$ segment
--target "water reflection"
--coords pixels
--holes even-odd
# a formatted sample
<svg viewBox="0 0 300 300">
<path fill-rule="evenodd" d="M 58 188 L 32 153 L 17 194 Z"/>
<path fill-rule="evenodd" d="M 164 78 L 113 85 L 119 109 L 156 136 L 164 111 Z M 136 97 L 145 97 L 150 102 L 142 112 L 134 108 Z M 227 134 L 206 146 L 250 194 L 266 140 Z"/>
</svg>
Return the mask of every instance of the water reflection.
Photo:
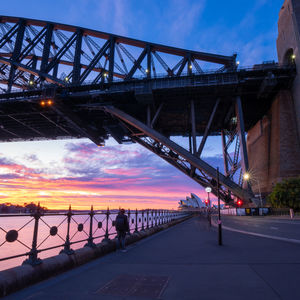
<svg viewBox="0 0 300 300">
<path fill-rule="evenodd" d="M 32 244 L 35 220 L 33 216 L 27 215 L 15 216 L 7 216 L 0 215 L 0 259 L 27 253 L 32 249 Z M 38 224 L 37 249 L 41 250 L 58 245 L 61 247 L 40 252 L 37 256 L 41 259 L 57 255 L 64 248 L 67 232 L 68 222 L 68 218 L 66 214 L 56 215 L 45 215 L 40 217 Z M 75 250 L 84 246 L 88 237 L 89 237 L 91 217 L 88 213 L 78 215 L 78 214 L 72 215 L 70 226 L 70 235 L 71 248 Z M 95 244 L 101 242 L 107 233 L 112 240 L 115 237 L 116 233 L 113 223 L 117 214 L 117 210 L 109 214 L 108 219 L 106 212 L 97 212 L 92 218 L 93 223 L 92 232 Z M 154 211 L 134 212 L 129 215 L 130 231 L 139 230 L 148 226 L 150 227 L 161 222 L 166 221 L 169 217 L 166 211 Z M 0 270 L 6 269 L 20 265 L 28 256 L 21 257 L 0 261 Z M 18 233 L 18 238 L 13 242 L 6 241 L 7 233 L 11 230 L 16 230 Z"/>
</svg>

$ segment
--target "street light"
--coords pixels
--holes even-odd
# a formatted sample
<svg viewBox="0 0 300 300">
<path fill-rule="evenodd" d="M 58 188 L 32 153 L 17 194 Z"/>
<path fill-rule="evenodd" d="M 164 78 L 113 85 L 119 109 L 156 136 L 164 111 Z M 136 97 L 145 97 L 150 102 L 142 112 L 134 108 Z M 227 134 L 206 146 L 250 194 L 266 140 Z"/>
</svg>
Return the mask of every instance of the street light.
<svg viewBox="0 0 300 300">
<path fill-rule="evenodd" d="M 259 191 L 260 201 L 261 207 L 263 206 L 262 203 L 261 191 L 260 187 L 260 183 L 258 179 L 254 179 L 253 177 L 251 178 L 250 174 L 247 172 L 245 172 L 243 176 L 244 180 L 249 181 L 251 180 L 249 179 L 253 180 L 258 183 L 258 187 Z"/>
<path fill-rule="evenodd" d="M 208 204 L 210 208 L 210 199 L 209 194 L 212 190 L 211 187 L 206 187 L 205 190 L 207 192 L 208 196 Z"/>
</svg>

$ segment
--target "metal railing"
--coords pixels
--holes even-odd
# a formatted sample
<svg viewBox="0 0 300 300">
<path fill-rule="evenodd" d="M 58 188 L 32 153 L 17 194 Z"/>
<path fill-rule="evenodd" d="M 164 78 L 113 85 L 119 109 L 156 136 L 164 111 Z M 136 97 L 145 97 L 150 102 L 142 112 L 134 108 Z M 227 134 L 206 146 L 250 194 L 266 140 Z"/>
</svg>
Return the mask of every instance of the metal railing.
<svg viewBox="0 0 300 300">
<path fill-rule="evenodd" d="M 67 212 L 54 213 L 48 212 L 44 213 L 38 205 L 37 208 L 32 214 L 0 214 L 0 247 L 0 254 L 2 248 L 9 246 L 9 253 L 14 255 L 0 257 L 0 262 L 22 257 L 28 257 L 23 263 L 34 265 L 41 263 L 42 261 L 39 257 L 39 253 L 61 248 L 61 251 L 55 254 L 63 253 L 70 254 L 74 253 L 73 247 L 80 245 L 87 247 L 96 247 L 95 241 L 107 241 L 115 237 L 117 233 L 115 227 L 115 219 L 119 210 L 111 210 L 108 208 L 104 211 L 95 211 L 91 206 L 91 210 L 84 212 L 72 211 L 71 206 Z M 129 232 L 137 232 L 168 223 L 176 219 L 182 218 L 188 215 L 188 212 L 184 212 L 169 210 L 155 210 L 151 209 L 142 210 L 126 211 L 129 223 Z M 14 254 L 17 245 L 26 248 L 26 252 Z M 7 229 L 10 218 L 12 221 L 10 225 L 20 227 L 17 229 Z M 48 243 L 48 247 L 42 247 Z"/>
<path fill-rule="evenodd" d="M 165 73 L 159 73 L 155 76 L 151 77 L 150 79 L 158 80 L 163 79 L 179 79 L 192 78 L 199 75 L 204 76 L 214 75 L 219 76 L 214 80 L 220 83 L 219 81 L 220 75 L 224 75 L 223 83 L 231 82 L 232 74 L 236 74 L 236 75 L 240 72 L 259 71 L 278 70 L 282 69 L 289 70 L 295 70 L 295 64 L 280 64 L 275 62 L 266 64 L 265 63 L 257 64 L 253 66 L 236 66 L 236 68 L 231 68 L 223 70 L 219 68 L 217 69 L 208 69 L 201 72 L 194 70 L 191 72 L 183 72 L 179 75 L 171 76 Z M 135 85 L 143 84 L 145 80 L 149 80 L 146 75 L 138 75 L 129 80 L 114 78 L 113 83 L 129 83 Z M 30 90 L 39 90 L 54 87 L 58 85 L 49 83 L 43 83 L 40 85 L 34 86 L 30 86 L 28 82 L 28 87 L 30 87 Z M 84 86 L 90 85 L 94 84 L 93 80 L 87 80 L 80 85 Z M 19 93 L 23 91 L 22 89 L 18 88 L 13 88 L 10 93 Z M 74 84 L 71 82 L 66 83 L 66 87 L 76 86 L 79 84 Z M 208 79 L 207 84 L 213 83 L 214 82 Z M 6 94 L 6 91 L 0 91 L 0 95 L 2 94 Z M 110 92 L 112 89 L 110 86 Z M 229 77 L 227 75 L 228 73 Z"/>
</svg>

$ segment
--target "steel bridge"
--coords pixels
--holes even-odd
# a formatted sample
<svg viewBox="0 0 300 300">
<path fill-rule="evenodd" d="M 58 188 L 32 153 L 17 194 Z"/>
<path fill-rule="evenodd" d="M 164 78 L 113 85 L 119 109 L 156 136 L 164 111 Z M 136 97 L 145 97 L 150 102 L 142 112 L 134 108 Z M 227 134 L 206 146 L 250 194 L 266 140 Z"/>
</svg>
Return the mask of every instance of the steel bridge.
<svg viewBox="0 0 300 300">
<path fill-rule="evenodd" d="M 243 173 L 249 169 L 245 134 L 269 109 L 273 98 L 279 90 L 290 88 L 296 73 L 294 64 L 282 66 L 273 62 L 258 64 L 248 68 L 239 68 L 235 56 L 226 56 L 188 50 L 147 42 L 89 29 L 44 21 L 4 16 L 0 16 L 0 87 L 2 91 L 0 95 L 0 142 L 68 138 L 88 138 L 99 146 L 104 145 L 106 139 L 111 136 L 119 143 L 139 143 L 174 166 L 204 187 L 210 186 L 214 194 L 220 196 L 223 201 L 233 204 L 233 195 L 247 203 L 257 203 L 250 186 L 243 181 Z M 217 178 L 217 170 L 202 159 L 201 155 L 209 135 L 221 135 L 224 161 L 224 173 Z M 189 138 L 189 147 L 185 148 L 172 141 L 172 136 L 185 136 Z M 202 135 L 201 143 L 196 139 Z M 208 67 L 214 71 L 204 71 Z"/>
</svg>

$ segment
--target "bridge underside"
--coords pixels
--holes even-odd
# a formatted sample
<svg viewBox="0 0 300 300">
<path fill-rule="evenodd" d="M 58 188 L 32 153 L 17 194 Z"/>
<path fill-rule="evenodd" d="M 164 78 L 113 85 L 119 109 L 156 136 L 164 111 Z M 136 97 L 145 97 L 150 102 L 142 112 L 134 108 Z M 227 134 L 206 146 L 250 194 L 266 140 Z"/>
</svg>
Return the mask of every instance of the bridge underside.
<svg viewBox="0 0 300 300">
<path fill-rule="evenodd" d="M 283 66 L 273 63 L 257 65 L 247 69 L 238 69 L 235 60 L 235 56 L 230 57 L 169 47 L 67 25 L 8 17 L 0 17 L 0 52 L 0 83 L 4 92 L 0 97 L 0 142 L 68 138 L 88 138 L 98 145 L 103 145 L 110 135 L 120 143 L 139 143 L 174 166 L 204 187 L 210 186 L 213 193 L 229 204 L 234 202 L 232 196 L 243 199 L 245 203 L 255 202 L 250 184 L 243 182 L 243 173 L 249 169 L 245 134 L 268 110 L 276 93 L 291 86 L 295 73 L 294 65 Z M 222 139 L 224 163 L 224 172 L 217 175 L 217 170 L 200 158 L 209 135 L 219 135 Z M 188 150 L 170 140 L 174 136 L 185 136 L 189 138 Z M 209 62 L 218 65 L 218 70 L 213 72 L 204 72 L 200 65 L 200 61 Z M 158 64 L 163 72 L 162 76 L 157 76 Z M 172 57 L 169 61 L 163 60 L 165 53 Z M 131 53 L 124 46 L 131 47 Z M 67 66 L 71 67 L 66 76 Z M 17 86 L 18 91 L 11 90 Z M 202 136 L 201 142 L 196 138 Z M 63 73 L 58 71 L 62 67 Z"/>
<path fill-rule="evenodd" d="M 205 187 L 210 186 L 214 194 L 218 195 L 217 182 L 217 170 L 200 158 L 208 136 L 213 135 L 221 135 L 223 143 L 224 165 L 224 174 L 219 174 L 220 185 L 219 194 L 222 200 L 231 203 L 233 195 L 248 203 L 253 200 L 252 188 L 243 184 L 242 175 L 249 167 L 244 133 L 255 124 L 269 108 L 277 91 L 288 88 L 293 76 L 294 68 L 290 67 L 282 68 L 271 66 L 256 70 L 243 70 L 232 72 L 195 75 L 176 78 L 166 78 L 102 84 L 61 87 L 54 86 L 43 89 L 4 94 L 0 95 L 0 141 L 11 141 L 86 137 L 99 145 L 103 145 L 108 136 L 112 136 L 120 143 L 137 142 L 168 162 L 200 184 Z M 190 141 L 188 150 L 177 145 L 169 138 L 176 135 L 189 136 Z M 197 140 L 196 136 L 202 136 L 201 143 Z M 270 84 L 263 90 L 266 80 Z M 233 143 L 234 150 L 229 149 Z M 270 79 L 270 71 L 273 75 Z"/>
</svg>

